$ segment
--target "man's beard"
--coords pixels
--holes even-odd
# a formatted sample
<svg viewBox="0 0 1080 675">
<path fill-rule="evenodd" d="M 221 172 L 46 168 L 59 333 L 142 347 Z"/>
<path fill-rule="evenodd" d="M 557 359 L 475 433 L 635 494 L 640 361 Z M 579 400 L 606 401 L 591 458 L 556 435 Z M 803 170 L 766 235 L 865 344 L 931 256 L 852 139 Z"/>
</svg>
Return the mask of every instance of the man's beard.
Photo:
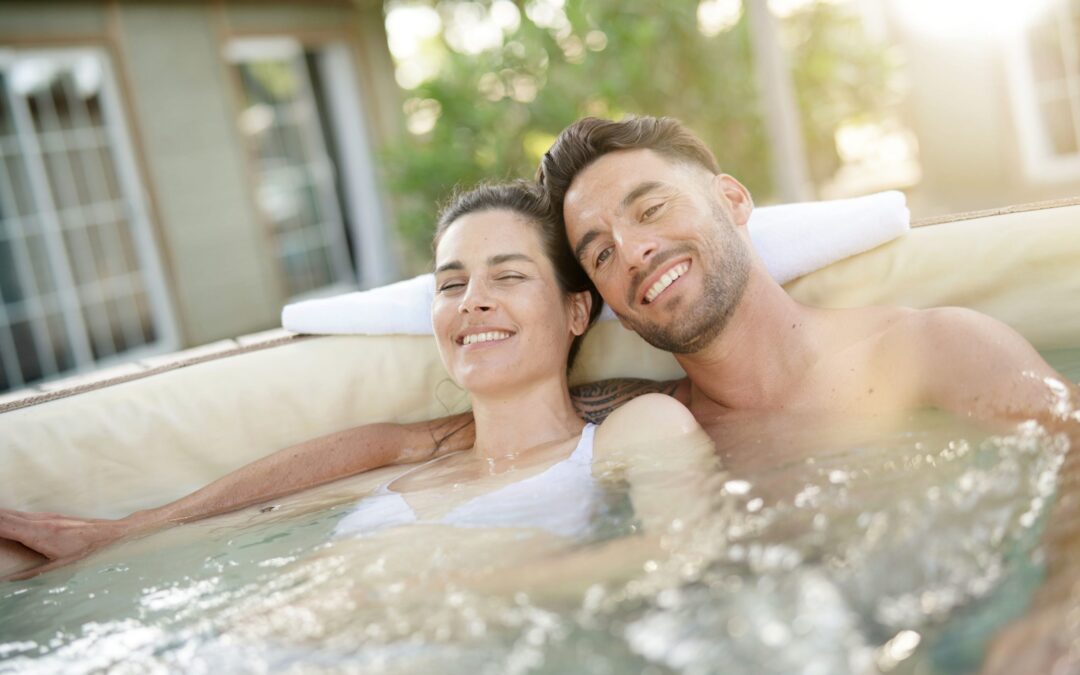
<svg viewBox="0 0 1080 675">
<path fill-rule="evenodd" d="M 671 321 L 663 325 L 647 319 L 625 319 L 627 324 L 651 345 L 665 351 L 677 354 L 687 354 L 699 351 L 716 339 L 726 326 L 743 296 L 750 274 L 750 256 L 745 244 L 716 205 L 713 216 L 718 218 L 721 231 L 699 258 L 703 279 L 703 292 L 699 303 L 673 314 Z"/>
</svg>

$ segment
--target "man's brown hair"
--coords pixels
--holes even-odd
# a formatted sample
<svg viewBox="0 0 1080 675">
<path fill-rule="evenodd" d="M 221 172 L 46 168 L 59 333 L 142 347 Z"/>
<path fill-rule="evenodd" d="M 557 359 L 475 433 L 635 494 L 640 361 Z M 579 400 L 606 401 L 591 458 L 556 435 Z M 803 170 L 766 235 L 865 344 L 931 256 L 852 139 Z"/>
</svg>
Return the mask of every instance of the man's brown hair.
<svg viewBox="0 0 1080 675">
<path fill-rule="evenodd" d="M 563 201 L 571 183 L 577 175 L 592 163 L 607 153 L 628 149 L 649 149 L 670 159 L 694 163 L 716 174 L 720 173 L 719 165 L 714 155 L 700 139 L 676 119 L 668 117 L 632 116 L 618 122 L 592 117 L 583 118 L 564 129 L 543 158 L 537 173 L 537 179 L 547 193 L 557 213 L 561 218 Z"/>
</svg>

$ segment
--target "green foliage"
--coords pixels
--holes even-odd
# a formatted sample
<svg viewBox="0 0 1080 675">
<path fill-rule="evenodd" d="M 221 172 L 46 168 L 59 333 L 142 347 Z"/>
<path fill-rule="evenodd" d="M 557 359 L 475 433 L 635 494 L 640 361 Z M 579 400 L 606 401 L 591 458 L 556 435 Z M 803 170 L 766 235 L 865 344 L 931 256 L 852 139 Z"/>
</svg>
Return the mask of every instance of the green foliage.
<svg viewBox="0 0 1080 675">
<path fill-rule="evenodd" d="M 406 93 L 405 114 L 439 114 L 433 128 L 419 135 L 407 133 L 389 147 L 383 159 L 387 181 L 396 198 L 399 229 L 414 268 L 427 265 L 437 206 L 457 184 L 466 187 L 481 181 L 533 176 L 539 159 L 561 129 L 581 116 L 594 115 L 617 119 L 628 113 L 675 116 L 697 132 L 713 149 L 724 168 L 738 177 L 763 202 L 771 193 L 766 140 L 757 102 L 749 32 L 746 20 L 711 38 L 699 31 L 696 0 L 683 0 L 660 4 L 652 0 L 569 0 L 561 7 L 566 19 L 538 25 L 534 2 L 519 2 L 520 23 L 499 46 L 476 54 L 458 53 L 445 38 L 460 0 L 442 0 L 436 4 L 445 31 L 432 42 L 443 58 L 437 76 Z M 831 134 L 841 120 L 872 108 L 873 98 L 883 87 L 878 55 L 845 32 L 851 27 L 834 11 L 815 4 L 792 18 L 795 74 L 810 150 L 828 158 L 814 164 L 816 178 L 836 166 Z M 867 77 L 866 64 L 875 66 Z"/>
<path fill-rule="evenodd" d="M 901 101 L 903 93 L 898 74 L 900 70 L 895 53 L 884 46 L 873 44 L 864 33 L 859 19 L 832 3 L 818 3 L 787 18 L 782 26 L 803 124 L 804 139 L 811 178 L 819 185 L 831 177 L 840 165 L 834 138 L 835 129 L 843 122 L 873 122 L 894 111 Z"/>
</svg>

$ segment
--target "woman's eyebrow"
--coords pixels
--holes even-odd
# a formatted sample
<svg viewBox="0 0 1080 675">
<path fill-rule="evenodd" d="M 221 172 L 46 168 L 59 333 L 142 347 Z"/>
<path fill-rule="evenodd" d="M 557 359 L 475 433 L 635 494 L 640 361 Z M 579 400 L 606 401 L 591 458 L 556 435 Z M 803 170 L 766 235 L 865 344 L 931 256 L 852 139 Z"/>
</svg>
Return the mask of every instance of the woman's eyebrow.
<svg viewBox="0 0 1080 675">
<path fill-rule="evenodd" d="M 520 253 L 507 253 L 491 256 L 487 259 L 488 266 L 494 266 L 508 262 L 517 261 L 529 262 L 535 264 L 535 260 L 527 255 Z M 437 267 L 434 272 L 436 275 L 446 271 L 456 271 L 465 269 L 464 264 L 458 260 L 453 260 Z"/>
<path fill-rule="evenodd" d="M 445 271 L 456 270 L 461 270 L 465 268 L 462 262 L 455 260 L 456 261 L 451 261 L 439 266 L 435 270 L 435 275 Z"/>
<path fill-rule="evenodd" d="M 508 253 L 495 255 L 488 258 L 488 265 L 493 266 L 508 262 L 517 261 L 521 261 L 533 263 L 535 264 L 535 261 L 530 257 L 524 254 L 518 253 Z"/>
</svg>

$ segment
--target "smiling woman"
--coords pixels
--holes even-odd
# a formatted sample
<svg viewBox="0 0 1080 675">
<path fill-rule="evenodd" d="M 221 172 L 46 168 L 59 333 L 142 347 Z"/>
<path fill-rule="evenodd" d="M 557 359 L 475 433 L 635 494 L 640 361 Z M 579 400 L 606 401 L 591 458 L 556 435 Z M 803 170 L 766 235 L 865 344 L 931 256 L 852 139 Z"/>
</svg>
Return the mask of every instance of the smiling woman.
<svg viewBox="0 0 1080 675">
<path fill-rule="evenodd" d="M 352 507 L 334 528 L 335 544 L 295 567 L 303 570 L 357 551 L 379 550 L 382 569 L 374 586 L 393 586 L 403 599 L 443 592 L 442 586 L 431 587 L 429 566 L 448 568 L 452 582 L 496 593 L 529 590 L 546 596 L 566 589 L 533 576 L 538 568 L 581 565 L 578 555 L 554 563 L 545 557 L 566 543 L 595 540 L 604 522 L 605 498 L 602 484 L 616 476 L 627 481 L 638 525 L 657 536 L 673 522 L 709 500 L 702 481 L 718 473 L 712 446 L 687 410 L 674 399 L 659 395 L 643 396 L 597 426 L 581 420 L 568 391 L 568 362 L 573 348 L 598 314 L 599 302 L 554 232 L 562 230 L 535 184 L 484 186 L 455 198 L 442 217 L 435 241 L 435 289 L 431 316 L 439 355 L 452 380 L 468 392 L 475 422 L 475 442 L 470 449 L 398 471 Z M 370 579 L 350 584 L 322 584 L 288 607 L 261 606 L 238 624 L 263 636 L 277 636 L 275 626 L 284 615 L 306 610 L 319 613 L 331 598 L 367 598 L 373 591 Z M 613 545 L 623 570 L 640 571 L 647 558 L 663 552 L 659 536 Z M 650 441 L 680 439 L 664 456 L 666 480 L 657 480 L 657 456 Z M 509 564 L 519 572 L 509 579 L 493 574 Z M 573 592 L 593 575 L 575 575 Z M 425 531 L 402 530 L 403 526 L 425 527 Z"/>
</svg>

